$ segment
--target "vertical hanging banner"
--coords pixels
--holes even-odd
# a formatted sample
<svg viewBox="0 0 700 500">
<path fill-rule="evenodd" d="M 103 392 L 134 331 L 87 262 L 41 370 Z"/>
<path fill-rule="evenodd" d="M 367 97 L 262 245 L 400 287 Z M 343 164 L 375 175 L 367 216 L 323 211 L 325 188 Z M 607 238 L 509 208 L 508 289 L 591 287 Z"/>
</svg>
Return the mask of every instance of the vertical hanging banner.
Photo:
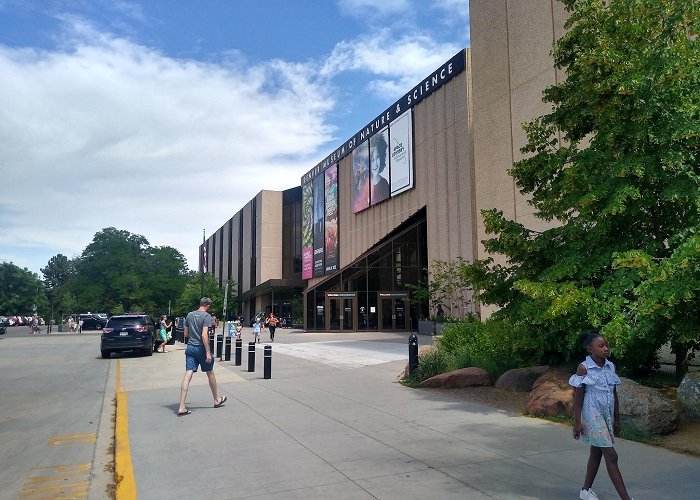
<svg viewBox="0 0 700 500">
<path fill-rule="evenodd" d="M 412 109 L 411 108 L 390 124 L 390 151 L 391 195 L 395 195 L 412 188 L 414 185 L 413 162 L 412 133 Z"/>
<path fill-rule="evenodd" d="M 389 134 L 389 129 L 385 127 L 370 138 L 370 157 L 371 183 L 370 194 L 371 206 L 388 199 L 391 195 L 389 180 L 389 156 L 388 152 Z"/>
<path fill-rule="evenodd" d="M 338 166 L 335 164 L 324 171 L 325 183 L 325 273 L 331 273 L 337 271 L 339 262 L 338 255 Z"/>
<path fill-rule="evenodd" d="M 324 175 L 320 174 L 313 179 L 313 229 L 313 277 L 324 276 L 324 250 L 325 228 L 324 220 L 325 216 L 324 187 Z"/>
<path fill-rule="evenodd" d="M 302 279 L 309 279 L 313 277 L 313 187 L 311 182 L 302 185 Z"/>
<path fill-rule="evenodd" d="M 352 176 L 353 180 L 352 187 L 352 193 L 353 213 L 359 212 L 369 207 L 369 146 L 368 141 L 364 141 L 352 152 Z"/>
</svg>

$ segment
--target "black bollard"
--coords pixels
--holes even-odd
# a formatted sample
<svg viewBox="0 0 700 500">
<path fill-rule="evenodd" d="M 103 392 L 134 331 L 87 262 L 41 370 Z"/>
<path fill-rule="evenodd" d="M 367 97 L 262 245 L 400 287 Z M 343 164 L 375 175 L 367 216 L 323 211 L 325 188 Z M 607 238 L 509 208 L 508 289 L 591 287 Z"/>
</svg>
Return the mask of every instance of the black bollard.
<svg viewBox="0 0 700 500">
<path fill-rule="evenodd" d="M 248 372 L 254 372 L 255 370 L 255 342 L 249 342 L 248 357 Z"/>
<path fill-rule="evenodd" d="M 237 339 L 235 343 L 235 366 L 241 366 L 242 360 L 242 341 L 241 339 Z"/>
<path fill-rule="evenodd" d="M 264 379 L 271 379 L 271 366 L 272 350 L 272 346 L 266 345 L 264 348 Z"/>
<path fill-rule="evenodd" d="M 212 357 L 215 357 L 214 344 L 215 346 L 214 339 L 214 335 L 215 334 L 211 333 L 209 335 L 209 343 L 210 351 L 212 355 Z"/>
<path fill-rule="evenodd" d="M 408 341 L 409 347 L 409 375 L 413 375 L 418 367 L 418 338 L 413 332 L 409 337 Z"/>
<path fill-rule="evenodd" d="M 225 340 L 225 356 L 224 360 L 226 361 L 230 361 L 231 359 L 231 344 L 232 338 L 228 336 L 227 336 Z"/>
<path fill-rule="evenodd" d="M 217 357 L 221 360 L 223 357 L 223 334 L 218 334 L 217 337 Z"/>
</svg>

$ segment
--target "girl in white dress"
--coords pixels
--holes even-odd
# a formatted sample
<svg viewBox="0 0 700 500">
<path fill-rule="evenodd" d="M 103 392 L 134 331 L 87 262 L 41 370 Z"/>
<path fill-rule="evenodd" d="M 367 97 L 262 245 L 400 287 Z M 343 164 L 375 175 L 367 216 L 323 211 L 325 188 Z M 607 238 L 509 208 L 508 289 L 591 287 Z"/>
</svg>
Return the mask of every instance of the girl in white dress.
<svg viewBox="0 0 700 500">
<path fill-rule="evenodd" d="M 620 380 L 616 373 L 614 364 L 608 360 L 609 350 L 607 341 L 597 331 L 593 330 L 579 334 L 579 340 L 583 342 L 590 354 L 578 367 L 576 373 L 570 377 L 569 384 L 574 387 L 574 421 L 573 434 L 575 439 L 583 438 L 583 441 L 590 444 L 590 452 L 585 480 L 578 498 L 584 500 L 595 500 L 599 498 L 591 488 L 599 468 L 602 456 L 604 457 L 609 476 L 621 499 L 631 500 L 618 467 L 618 455 L 613 447 L 615 435 L 619 435 L 620 423 L 616 386 L 620 384 Z"/>
</svg>

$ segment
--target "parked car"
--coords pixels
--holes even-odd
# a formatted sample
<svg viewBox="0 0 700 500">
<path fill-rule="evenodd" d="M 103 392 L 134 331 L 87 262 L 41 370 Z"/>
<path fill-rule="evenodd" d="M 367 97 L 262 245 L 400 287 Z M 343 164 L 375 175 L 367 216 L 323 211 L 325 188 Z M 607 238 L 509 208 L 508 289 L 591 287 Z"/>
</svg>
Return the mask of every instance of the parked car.
<svg viewBox="0 0 700 500">
<path fill-rule="evenodd" d="M 73 317 L 73 318 L 77 325 L 79 321 L 83 321 L 82 330 L 100 330 L 106 325 L 108 318 L 106 314 L 100 313 L 84 313 L 80 314 L 72 314 L 63 319 L 66 324 L 69 317 Z"/>
<path fill-rule="evenodd" d="M 157 324 L 150 315 L 143 313 L 128 313 L 130 314 L 118 315 L 110 317 L 102 331 L 100 347 L 102 358 L 109 358 L 112 352 L 137 351 L 142 351 L 146 356 L 151 356 L 156 346 L 156 339 L 158 330 Z"/>
</svg>

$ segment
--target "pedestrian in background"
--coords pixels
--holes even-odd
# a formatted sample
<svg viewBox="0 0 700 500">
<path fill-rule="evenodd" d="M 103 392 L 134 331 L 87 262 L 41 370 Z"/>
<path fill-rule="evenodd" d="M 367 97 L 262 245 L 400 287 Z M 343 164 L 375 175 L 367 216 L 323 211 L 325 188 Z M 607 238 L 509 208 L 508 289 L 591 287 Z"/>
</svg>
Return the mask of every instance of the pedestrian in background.
<svg viewBox="0 0 700 500">
<path fill-rule="evenodd" d="M 236 333 L 236 340 L 242 340 L 241 336 L 242 334 L 243 324 L 243 320 L 242 316 L 238 316 L 236 319 L 235 323 Z"/>
<path fill-rule="evenodd" d="M 257 318 L 256 317 L 253 324 L 254 342 L 258 343 L 260 342 L 261 324 L 261 320 Z"/>
<path fill-rule="evenodd" d="M 172 322 L 168 322 L 167 315 L 162 315 L 160 319 L 159 326 L 159 332 L 161 340 L 162 340 L 160 352 L 165 353 L 166 351 L 166 347 L 168 339 L 168 330 L 172 327 Z"/>
<path fill-rule="evenodd" d="M 279 320 L 276 317 L 273 312 L 270 312 L 267 319 L 266 319 L 265 323 L 269 330 L 270 338 L 271 342 L 274 342 L 274 337 L 276 328 L 279 324 Z"/>
<path fill-rule="evenodd" d="M 186 372 L 182 382 L 180 401 L 177 416 L 183 416 L 192 413 L 186 406 L 186 399 L 188 390 L 193 374 L 201 366 L 203 372 L 206 373 L 213 398 L 214 408 L 220 408 L 227 400 L 226 396 L 218 397 L 218 388 L 214 371 L 214 359 L 208 342 L 209 330 L 212 326 L 212 318 L 208 312 L 212 303 L 211 298 L 203 297 L 200 301 L 199 309 L 189 312 L 185 320 L 184 335 L 187 345 L 185 352 Z"/>
</svg>

